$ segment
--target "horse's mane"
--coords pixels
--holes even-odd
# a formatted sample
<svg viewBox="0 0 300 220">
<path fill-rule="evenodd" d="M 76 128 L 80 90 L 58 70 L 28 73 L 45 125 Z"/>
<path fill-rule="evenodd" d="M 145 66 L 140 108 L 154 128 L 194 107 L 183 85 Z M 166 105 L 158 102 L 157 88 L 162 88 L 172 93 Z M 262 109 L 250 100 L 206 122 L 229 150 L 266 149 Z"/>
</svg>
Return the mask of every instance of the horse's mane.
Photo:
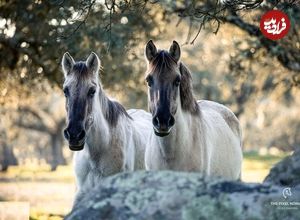
<svg viewBox="0 0 300 220">
<path fill-rule="evenodd" d="M 191 74 L 187 67 L 181 62 L 179 64 L 179 69 L 181 76 L 180 91 L 181 105 L 183 110 L 188 111 L 192 114 L 198 114 L 199 112 L 199 108 L 195 98 L 194 97 L 192 87 L 192 79 Z M 151 62 L 151 66 L 149 67 L 153 70 L 152 71 L 162 76 L 164 75 L 162 75 L 165 70 L 172 71 L 177 64 L 173 57 L 166 51 L 161 50 L 158 53 Z"/>
<path fill-rule="evenodd" d="M 107 99 L 107 108 L 105 112 L 104 111 L 104 116 L 107 121 L 112 127 L 116 126 L 117 122 L 118 122 L 119 116 L 123 115 L 124 116 L 130 119 L 132 119 L 130 115 L 127 112 L 123 106 L 119 103 L 115 101 L 113 101 L 106 97 Z"/>
<path fill-rule="evenodd" d="M 195 98 L 194 97 L 192 87 L 192 79 L 190 71 L 181 61 L 179 64 L 179 69 L 181 74 L 180 91 L 181 104 L 183 109 L 193 114 L 198 114 L 199 112 L 199 107 Z"/>
</svg>

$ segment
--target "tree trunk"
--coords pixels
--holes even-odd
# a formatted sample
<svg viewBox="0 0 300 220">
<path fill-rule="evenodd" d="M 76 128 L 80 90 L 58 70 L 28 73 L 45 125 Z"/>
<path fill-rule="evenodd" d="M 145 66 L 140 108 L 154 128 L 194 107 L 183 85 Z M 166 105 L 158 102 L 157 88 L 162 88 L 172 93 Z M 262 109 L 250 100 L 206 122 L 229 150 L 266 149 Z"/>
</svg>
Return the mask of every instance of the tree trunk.
<svg viewBox="0 0 300 220">
<path fill-rule="evenodd" d="M 66 161 L 63 155 L 63 150 L 62 152 L 63 146 L 63 140 L 62 136 L 61 131 L 60 131 L 55 134 L 53 134 L 50 136 L 51 140 L 51 149 L 52 153 L 51 164 L 51 171 L 55 171 L 56 170 L 58 165 L 66 165 Z"/>
<path fill-rule="evenodd" d="M 18 165 L 18 163 L 17 159 L 14 154 L 13 151 L 12 147 L 9 147 L 5 141 L 2 141 L 1 146 L 0 145 L 1 149 L 2 147 L 1 152 L 2 150 L 1 154 L 2 154 L 0 161 L 0 171 L 7 171 L 8 167 L 12 165 Z"/>
</svg>

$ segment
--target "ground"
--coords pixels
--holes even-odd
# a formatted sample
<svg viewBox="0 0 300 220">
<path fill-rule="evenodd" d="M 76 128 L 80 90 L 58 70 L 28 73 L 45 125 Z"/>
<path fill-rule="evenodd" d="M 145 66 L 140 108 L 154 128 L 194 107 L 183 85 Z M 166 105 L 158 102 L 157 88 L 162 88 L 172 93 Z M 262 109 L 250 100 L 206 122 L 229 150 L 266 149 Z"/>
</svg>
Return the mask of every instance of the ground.
<svg viewBox="0 0 300 220">
<path fill-rule="evenodd" d="M 50 172 L 50 167 L 11 167 L 6 173 L 0 173 L 0 201 L 18 201 L 29 202 L 30 206 L 30 216 L 32 220 L 36 219 L 43 220 L 49 219 L 53 220 L 62 219 L 64 215 L 70 211 L 75 191 L 75 187 L 73 174 L 71 166 L 66 166 L 60 167 L 54 172 Z M 248 182 L 262 182 L 272 166 L 288 154 L 272 155 L 261 156 L 254 152 L 244 154 L 242 178 L 243 181 Z M 0 204 L 0 213 L 1 211 L 1 202 Z"/>
</svg>

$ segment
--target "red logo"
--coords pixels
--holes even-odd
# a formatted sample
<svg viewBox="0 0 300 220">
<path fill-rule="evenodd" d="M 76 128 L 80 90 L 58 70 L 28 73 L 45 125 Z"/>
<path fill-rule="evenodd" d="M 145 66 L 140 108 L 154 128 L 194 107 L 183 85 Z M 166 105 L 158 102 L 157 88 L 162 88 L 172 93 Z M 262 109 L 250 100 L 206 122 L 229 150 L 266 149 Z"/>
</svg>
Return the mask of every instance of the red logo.
<svg viewBox="0 0 300 220">
<path fill-rule="evenodd" d="M 273 40 L 275 40 L 283 38 L 288 32 L 290 28 L 290 23 L 289 19 L 287 15 L 281 11 L 277 10 L 271 10 L 264 14 L 261 19 L 260 24 L 260 28 L 263 35 L 267 38 Z"/>
</svg>

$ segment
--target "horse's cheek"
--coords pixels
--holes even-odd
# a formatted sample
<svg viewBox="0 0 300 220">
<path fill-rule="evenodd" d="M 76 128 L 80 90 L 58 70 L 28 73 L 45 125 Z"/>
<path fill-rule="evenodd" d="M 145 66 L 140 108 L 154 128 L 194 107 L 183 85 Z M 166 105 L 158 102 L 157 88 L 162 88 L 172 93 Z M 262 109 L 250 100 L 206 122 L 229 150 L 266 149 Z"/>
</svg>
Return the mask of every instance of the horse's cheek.
<svg viewBox="0 0 300 220">
<path fill-rule="evenodd" d="M 178 91 L 177 90 L 173 93 L 172 97 L 171 106 L 171 114 L 174 115 L 175 115 L 175 114 L 177 111 L 177 100 L 178 96 L 177 98 L 178 94 Z"/>
</svg>

